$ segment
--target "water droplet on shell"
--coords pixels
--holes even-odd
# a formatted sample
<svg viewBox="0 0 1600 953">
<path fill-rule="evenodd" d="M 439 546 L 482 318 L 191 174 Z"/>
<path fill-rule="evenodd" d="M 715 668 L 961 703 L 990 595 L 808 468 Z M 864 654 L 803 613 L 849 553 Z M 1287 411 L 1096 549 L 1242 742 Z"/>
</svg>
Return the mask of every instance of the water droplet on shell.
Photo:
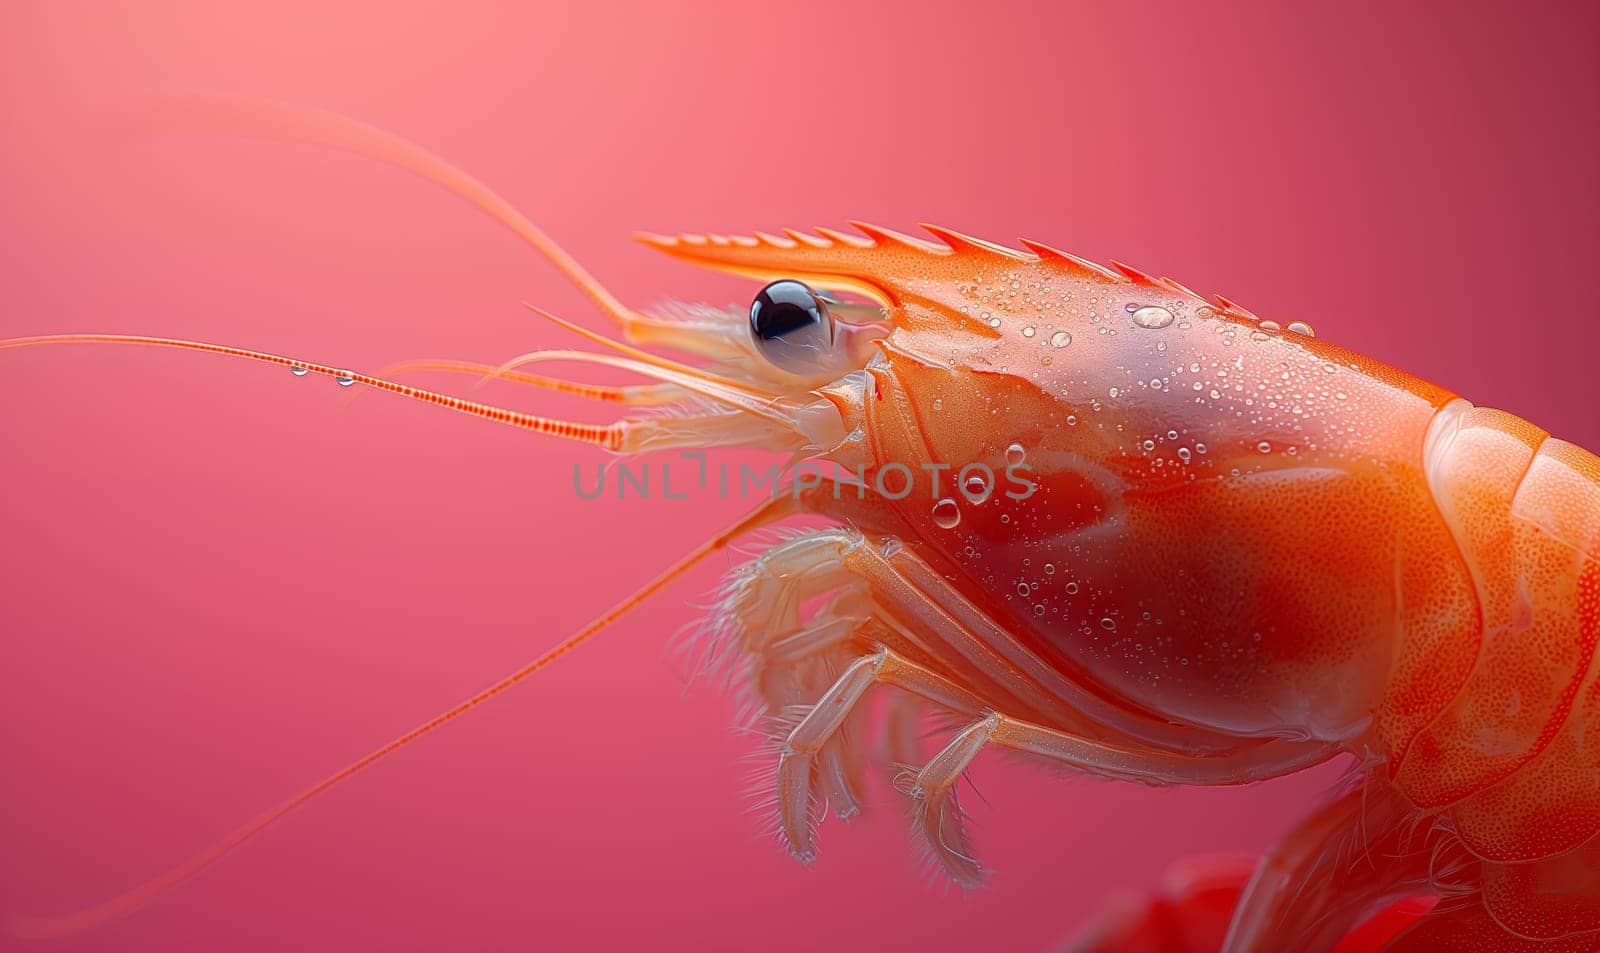
<svg viewBox="0 0 1600 953">
<path fill-rule="evenodd" d="M 1135 324 L 1143 328 L 1156 329 L 1164 328 L 1172 324 L 1175 319 L 1175 315 L 1165 307 L 1157 306 L 1142 306 L 1131 312 L 1131 316 Z"/>
</svg>

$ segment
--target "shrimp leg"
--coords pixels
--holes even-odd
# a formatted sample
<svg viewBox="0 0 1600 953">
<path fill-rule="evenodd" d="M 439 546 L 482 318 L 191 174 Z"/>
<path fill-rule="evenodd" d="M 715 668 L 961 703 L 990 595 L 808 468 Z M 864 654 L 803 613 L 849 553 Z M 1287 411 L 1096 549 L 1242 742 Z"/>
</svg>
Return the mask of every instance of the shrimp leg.
<svg viewBox="0 0 1600 953">
<path fill-rule="evenodd" d="M 1443 873 L 1445 863 L 1454 857 L 1439 835 L 1413 835 L 1403 822 L 1407 811 L 1394 796 L 1358 788 L 1324 805 L 1299 824 L 1263 857 L 1244 891 L 1222 950 L 1226 953 L 1254 953 L 1291 947 L 1313 951 L 1328 950 L 1370 915 L 1404 897 L 1430 892 L 1430 873 Z"/>
<path fill-rule="evenodd" d="M 993 745 L 1093 776 L 1148 784 L 1231 785 L 1280 776 L 1318 757 L 1321 746 L 1280 740 L 1226 754 L 1199 756 L 1113 745 L 1009 717 L 992 711 L 957 734 L 907 786 L 907 793 L 920 801 L 919 827 L 936 857 L 960 882 L 973 882 L 979 873 L 966 848 L 959 822 L 961 815 L 951 793 L 956 782 L 984 746 Z"/>
<path fill-rule="evenodd" d="M 1042 663 L 1012 645 L 1009 652 L 980 637 L 974 626 L 996 626 L 934 573 L 904 550 L 843 528 L 808 532 L 771 548 L 737 575 L 719 612 L 727 625 L 743 634 L 746 650 L 760 661 L 772 645 L 793 642 L 792 634 L 775 643 L 770 634 L 796 625 L 799 605 L 813 595 L 838 589 L 865 595 L 871 616 L 856 632 L 882 641 L 850 663 L 783 738 L 777 772 L 777 798 L 781 832 L 792 853 L 803 860 L 814 856 L 813 781 L 817 760 L 874 684 L 891 684 L 970 724 L 915 779 L 906 792 L 922 800 L 920 829 L 938 860 L 959 880 L 973 882 L 979 871 L 953 832 L 951 788 L 978 751 L 990 742 L 1096 775 L 1148 783 L 1231 784 L 1275 776 L 1323 759 L 1331 752 L 1324 743 L 1277 740 L 1241 744 L 1223 751 L 1174 752 L 1128 737 L 1068 707 L 1065 723 L 1085 726 L 1081 732 L 994 710 L 986 699 L 1003 699 L 1009 710 L 1056 712 L 1064 706 L 1063 698 L 1040 685 Z M 804 639 L 833 642 L 821 632 L 837 621 L 823 615 Z M 789 709 L 791 700 L 769 695 L 769 710 Z"/>
<path fill-rule="evenodd" d="M 1455 832 L 1442 828 L 1415 830 L 1406 817 L 1412 810 L 1398 795 L 1373 784 L 1328 804 L 1301 824 L 1264 858 L 1241 898 L 1223 953 L 1251 953 L 1284 948 L 1291 941 L 1311 951 L 1330 948 L 1377 908 L 1405 897 L 1438 896 L 1439 903 L 1381 948 L 1394 951 L 1471 950 L 1537 951 L 1555 953 L 1594 949 L 1597 937 L 1593 903 L 1570 885 L 1592 883 L 1600 843 L 1524 865 L 1495 864 L 1473 856 Z"/>
</svg>

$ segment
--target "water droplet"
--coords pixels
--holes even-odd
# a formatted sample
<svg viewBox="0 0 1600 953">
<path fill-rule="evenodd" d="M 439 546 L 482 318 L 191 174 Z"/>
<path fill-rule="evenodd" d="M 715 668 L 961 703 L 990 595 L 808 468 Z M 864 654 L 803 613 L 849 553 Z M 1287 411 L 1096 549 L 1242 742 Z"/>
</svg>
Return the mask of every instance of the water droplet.
<svg viewBox="0 0 1600 953">
<path fill-rule="evenodd" d="M 1022 333 L 1025 338 L 1031 338 L 1035 336 L 1036 330 L 1034 326 L 1030 325 L 1022 328 Z"/>
<path fill-rule="evenodd" d="M 1125 305 L 1125 310 L 1130 313 L 1137 311 L 1141 306 L 1137 303 L 1131 302 Z"/>
<path fill-rule="evenodd" d="M 1263 454 L 1270 453 L 1272 449 L 1270 442 L 1266 441 L 1261 441 L 1256 445 L 1256 449 Z"/>
<path fill-rule="evenodd" d="M 1076 594 L 1079 590 L 1079 585 L 1076 581 L 1066 583 L 1064 587 L 1066 592 L 1069 594 Z"/>
<path fill-rule="evenodd" d="M 942 410 L 943 403 L 941 398 L 935 398 L 933 402 L 933 409 L 936 411 Z"/>
<path fill-rule="evenodd" d="M 1001 319 L 997 317 L 993 317 L 987 320 L 990 327 L 998 329 L 1001 325 Z"/>
<path fill-rule="evenodd" d="M 1108 393 L 1111 398 L 1115 398 L 1119 396 L 1120 391 L 1118 387 L 1112 386 L 1114 387 L 1110 387 Z"/>
<path fill-rule="evenodd" d="M 1020 443 L 1012 443 L 1005 450 L 1007 463 L 1013 466 L 1021 464 L 1025 460 L 1026 450 Z"/>
<path fill-rule="evenodd" d="M 968 496 L 969 500 L 980 501 L 985 498 L 989 489 L 988 480 L 980 473 L 972 473 L 965 478 L 962 485 L 963 492 Z"/>
<path fill-rule="evenodd" d="M 932 512 L 934 521 L 941 529 L 952 529 L 960 523 L 960 509 L 954 500 L 950 498 L 944 498 L 934 504 Z"/>
<path fill-rule="evenodd" d="M 296 366 L 291 366 L 291 372 L 294 376 L 299 377 L 306 376 L 309 372 L 308 368 Z"/>
<path fill-rule="evenodd" d="M 1049 338 L 1049 342 L 1052 347 L 1059 348 L 1065 347 L 1071 343 L 1072 338 L 1069 332 L 1064 330 L 1060 330 L 1053 333 Z"/>
<path fill-rule="evenodd" d="M 1152 329 L 1164 328 L 1172 324 L 1175 319 L 1174 314 L 1165 307 L 1157 306 L 1144 306 L 1132 311 L 1131 315 L 1134 322 L 1141 327 Z"/>
<path fill-rule="evenodd" d="M 881 546 L 881 550 L 884 557 L 889 558 L 895 556 L 903 547 L 901 540 L 895 536 L 891 535 L 884 537 Z"/>
<path fill-rule="evenodd" d="M 1309 324 L 1301 321 L 1297 321 L 1287 324 L 1287 330 L 1291 332 L 1309 337 L 1315 337 L 1313 329 Z"/>
<path fill-rule="evenodd" d="M 343 375 L 336 378 L 337 383 L 341 386 L 349 387 L 355 382 L 352 376 Z"/>
<path fill-rule="evenodd" d="M 1047 575 L 1051 575 L 1055 573 L 1056 569 L 1052 563 L 1046 563 L 1043 568 Z"/>
<path fill-rule="evenodd" d="M 1143 449 L 1147 451 L 1153 451 L 1155 448 L 1155 442 L 1149 439 L 1145 439 L 1142 444 Z"/>
<path fill-rule="evenodd" d="M 1191 451 L 1187 448 L 1179 448 L 1177 452 L 1178 457 L 1184 462 L 1187 463 L 1191 460 Z"/>
<path fill-rule="evenodd" d="M 1030 586 L 1026 581 L 1017 583 L 1016 589 L 1019 595 L 1026 597 L 1030 594 Z"/>
<path fill-rule="evenodd" d="M 1100 626 L 1104 629 L 1109 631 L 1116 629 L 1116 623 L 1111 617 L 1102 617 L 1100 621 Z"/>
</svg>

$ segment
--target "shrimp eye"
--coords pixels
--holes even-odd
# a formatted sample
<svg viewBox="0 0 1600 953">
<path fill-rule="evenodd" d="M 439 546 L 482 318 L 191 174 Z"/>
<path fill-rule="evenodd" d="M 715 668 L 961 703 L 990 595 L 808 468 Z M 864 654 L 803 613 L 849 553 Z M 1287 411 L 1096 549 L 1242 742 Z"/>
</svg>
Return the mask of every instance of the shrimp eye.
<svg viewBox="0 0 1600 953">
<path fill-rule="evenodd" d="M 802 282 L 784 278 L 768 284 L 756 296 L 750 308 L 750 328 L 756 347 L 771 364 L 792 373 L 806 375 L 825 370 L 834 363 L 834 323 L 824 299 Z"/>
</svg>

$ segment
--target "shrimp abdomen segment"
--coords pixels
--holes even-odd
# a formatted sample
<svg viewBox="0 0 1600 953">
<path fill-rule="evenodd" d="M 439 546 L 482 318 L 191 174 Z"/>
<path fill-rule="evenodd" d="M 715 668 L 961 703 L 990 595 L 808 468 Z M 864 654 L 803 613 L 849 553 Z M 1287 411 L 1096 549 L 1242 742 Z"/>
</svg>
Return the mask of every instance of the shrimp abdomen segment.
<svg viewBox="0 0 1600 953">
<path fill-rule="evenodd" d="M 1456 697 L 1394 757 L 1396 782 L 1419 807 L 1449 808 L 1462 836 L 1482 856 L 1508 861 L 1528 860 L 1577 846 L 1600 829 L 1600 733 L 1584 730 L 1600 724 L 1600 703 L 1594 663 L 1600 613 L 1600 460 L 1509 414 L 1458 401 L 1442 409 L 1428 440 L 1426 467 L 1430 488 L 1470 573 L 1481 616 L 1476 639 L 1457 643 L 1452 650 L 1474 653 L 1471 671 Z"/>
</svg>

